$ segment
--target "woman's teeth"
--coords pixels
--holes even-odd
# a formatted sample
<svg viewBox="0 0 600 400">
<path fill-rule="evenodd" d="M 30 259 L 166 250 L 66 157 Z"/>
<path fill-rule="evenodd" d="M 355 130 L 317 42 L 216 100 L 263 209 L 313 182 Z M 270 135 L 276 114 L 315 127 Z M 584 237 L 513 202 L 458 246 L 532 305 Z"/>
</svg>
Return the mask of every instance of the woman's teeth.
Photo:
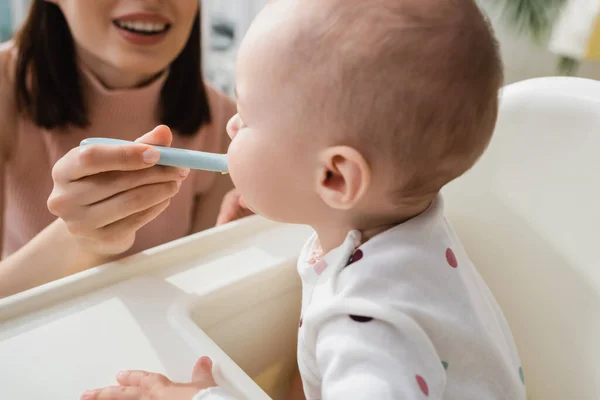
<svg viewBox="0 0 600 400">
<path fill-rule="evenodd" d="M 136 21 L 120 21 L 118 20 L 114 23 L 119 27 L 136 33 L 147 34 L 154 34 L 161 33 L 167 30 L 169 24 L 161 23 L 150 22 Z"/>
</svg>

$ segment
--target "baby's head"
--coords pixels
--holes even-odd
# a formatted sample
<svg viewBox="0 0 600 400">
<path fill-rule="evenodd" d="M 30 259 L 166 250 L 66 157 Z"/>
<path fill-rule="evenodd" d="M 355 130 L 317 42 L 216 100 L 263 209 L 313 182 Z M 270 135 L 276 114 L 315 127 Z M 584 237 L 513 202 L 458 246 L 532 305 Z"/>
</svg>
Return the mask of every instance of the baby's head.
<svg viewBox="0 0 600 400">
<path fill-rule="evenodd" d="M 233 139 L 229 151 L 230 175 L 249 206 L 258 213 L 275 220 L 331 228 L 369 229 L 369 225 L 399 222 L 420 212 L 430 203 L 443 186 L 469 169 L 482 154 L 489 142 L 497 118 L 498 90 L 502 83 L 502 67 L 493 33 L 473 0 L 273 0 L 256 18 L 240 48 L 237 71 L 238 115 L 229 122 L 228 130 Z"/>
</svg>

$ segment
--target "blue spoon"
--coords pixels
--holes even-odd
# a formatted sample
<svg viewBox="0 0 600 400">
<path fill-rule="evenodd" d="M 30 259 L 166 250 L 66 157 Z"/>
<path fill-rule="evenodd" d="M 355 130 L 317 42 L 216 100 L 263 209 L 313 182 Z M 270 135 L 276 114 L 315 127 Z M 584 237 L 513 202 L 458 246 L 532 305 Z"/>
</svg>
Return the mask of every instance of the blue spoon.
<svg viewBox="0 0 600 400">
<path fill-rule="evenodd" d="M 169 166 L 209 171 L 228 173 L 227 155 L 173 148 L 152 145 L 152 147 L 157 149 L 160 154 L 160 158 L 157 164 L 165 166 Z M 124 140 L 107 138 L 88 138 L 81 141 L 80 146 L 95 144 L 108 145 L 120 145 L 133 144 L 134 142 Z"/>
</svg>

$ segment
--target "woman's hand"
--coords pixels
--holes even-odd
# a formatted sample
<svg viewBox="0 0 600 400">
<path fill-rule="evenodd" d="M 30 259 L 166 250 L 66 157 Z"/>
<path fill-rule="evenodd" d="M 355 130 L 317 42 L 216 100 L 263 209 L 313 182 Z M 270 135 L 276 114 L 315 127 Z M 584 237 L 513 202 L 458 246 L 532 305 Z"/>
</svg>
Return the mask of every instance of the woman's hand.
<svg viewBox="0 0 600 400">
<path fill-rule="evenodd" d="M 201 390 L 217 386 L 212 375 L 212 361 L 207 357 L 201 357 L 195 365 L 191 383 L 185 384 L 172 382 L 166 377 L 162 375 L 143 371 L 126 371 L 121 373 L 117 376 L 117 380 L 120 386 L 114 386 L 96 390 L 89 391 L 83 394 L 81 400 L 191 400 Z"/>
<path fill-rule="evenodd" d="M 217 221 L 217 226 L 222 225 L 254 214 L 247 206 L 237 189 L 234 189 L 227 193 L 222 202 L 220 212 Z"/>
<path fill-rule="evenodd" d="M 137 144 L 119 146 L 111 145 L 89 145 L 73 149 L 56 163 L 52 172 L 54 188 L 47 202 L 49 211 L 66 222 L 69 231 L 87 248 L 102 255 L 116 255 L 127 251 L 134 243 L 136 231 L 151 221 L 167 208 L 171 199 L 178 191 L 182 181 L 187 177 L 189 170 L 155 165 L 159 158 L 159 152 L 148 145 L 170 146 L 172 139 L 171 131 L 165 126 L 159 126 L 152 131 L 137 140 Z"/>
</svg>

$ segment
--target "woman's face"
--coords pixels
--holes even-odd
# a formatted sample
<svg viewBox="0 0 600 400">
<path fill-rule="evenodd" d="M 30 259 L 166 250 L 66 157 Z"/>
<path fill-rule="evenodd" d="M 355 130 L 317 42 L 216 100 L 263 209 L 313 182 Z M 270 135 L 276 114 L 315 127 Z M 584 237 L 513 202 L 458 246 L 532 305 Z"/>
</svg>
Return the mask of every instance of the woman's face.
<svg viewBox="0 0 600 400">
<path fill-rule="evenodd" d="M 56 4 L 61 10 L 69 25 L 80 58 L 108 87 L 119 87 L 136 85 L 161 71 L 171 64 L 185 46 L 196 18 L 199 5 L 198 0 L 45 0 Z"/>
</svg>

